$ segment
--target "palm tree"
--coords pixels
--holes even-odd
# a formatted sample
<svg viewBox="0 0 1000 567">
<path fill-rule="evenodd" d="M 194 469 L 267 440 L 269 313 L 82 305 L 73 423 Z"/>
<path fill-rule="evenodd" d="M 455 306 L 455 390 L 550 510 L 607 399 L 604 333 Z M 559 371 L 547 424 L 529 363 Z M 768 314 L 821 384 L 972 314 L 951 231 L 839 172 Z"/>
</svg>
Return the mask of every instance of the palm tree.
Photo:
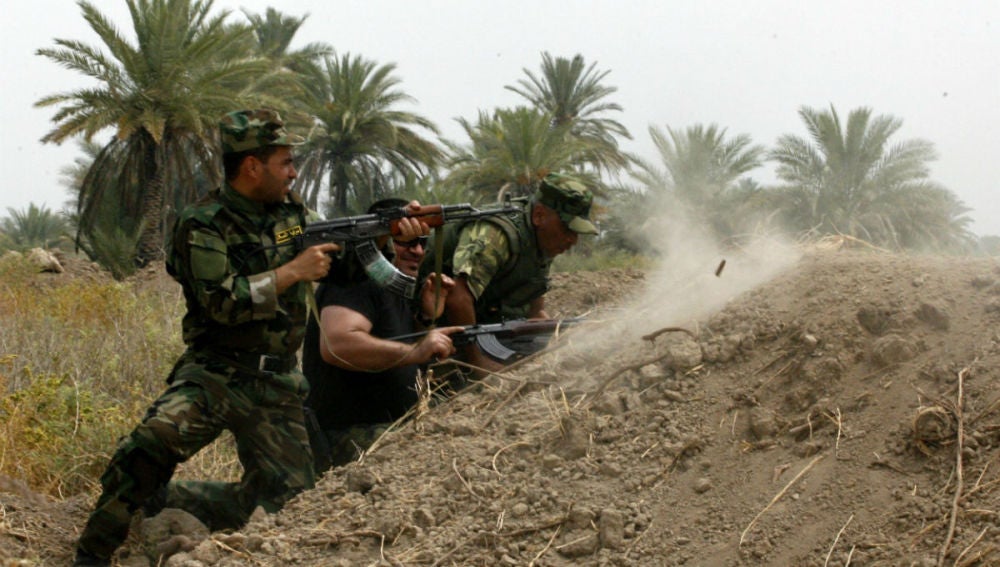
<svg viewBox="0 0 1000 567">
<path fill-rule="evenodd" d="M 537 187 L 540 180 L 550 172 L 576 170 L 580 165 L 579 159 L 590 147 L 587 142 L 569 135 L 569 125 L 553 126 L 552 116 L 532 108 L 518 107 L 514 109 L 499 109 L 491 113 L 481 111 L 475 125 L 464 119 L 458 119 L 470 140 L 468 145 L 449 143 L 451 154 L 448 165 L 449 172 L 444 184 L 460 186 L 480 195 L 495 196 L 504 193 L 516 197 L 530 195 Z M 589 179 L 596 186 L 596 178 Z"/>
<path fill-rule="evenodd" d="M 385 194 L 390 173 L 423 175 L 433 170 L 443 154 L 434 142 L 422 137 L 420 129 L 437 134 L 437 127 L 429 120 L 417 114 L 396 109 L 397 104 L 414 100 L 396 88 L 400 81 L 393 76 L 394 64 L 379 65 L 362 57 L 346 54 L 339 58 L 332 56 L 325 59 L 323 68 L 306 82 L 306 90 L 303 101 L 305 110 L 316 118 L 306 146 L 300 152 L 298 188 L 310 206 L 317 207 L 322 187 L 326 184 L 332 204 L 329 214 L 345 214 L 351 212 L 348 205 L 352 198 L 359 202 L 372 202 L 377 196 Z"/>
<path fill-rule="evenodd" d="M 845 126 L 831 104 L 829 111 L 821 112 L 804 106 L 798 111 L 810 135 L 811 141 L 790 134 L 781 136 L 768 157 L 778 163 L 776 174 L 785 184 L 779 188 L 782 215 L 791 229 L 811 231 L 817 234 L 841 233 L 866 239 L 878 244 L 898 247 L 931 246 L 940 248 L 961 245 L 970 238 L 967 227 L 970 221 L 963 214 L 968 211 L 950 191 L 930 181 L 928 162 L 937 158 L 932 143 L 917 139 L 890 145 L 890 139 L 902 125 L 902 120 L 887 115 L 873 116 L 871 108 L 861 107 L 850 112 Z"/>
<path fill-rule="evenodd" d="M 57 125 L 41 141 L 59 143 L 79 134 L 88 140 L 106 128 L 115 130 L 115 137 L 105 146 L 80 187 L 78 239 L 90 237 L 104 208 L 115 206 L 120 213 L 120 227 L 128 233 L 141 233 L 136 259 L 140 264 L 162 256 L 166 216 L 173 210 L 193 200 L 205 187 L 197 182 L 196 172 L 207 172 L 210 185 L 219 183 L 216 124 L 225 111 L 255 105 L 254 82 L 269 71 L 269 62 L 249 55 L 252 33 L 248 27 L 226 24 L 227 10 L 211 16 L 213 0 L 127 0 L 135 40 L 129 41 L 92 3 L 78 1 L 84 18 L 102 41 L 106 51 L 74 40 L 56 39 L 57 48 L 40 49 L 37 53 L 63 66 L 97 80 L 98 86 L 47 96 L 36 103 L 39 107 L 59 106 L 52 120 Z"/>
<path fill-rule="evenodd" d="M 76 246 L 92 260 L 109 271 L 117 279 L 123 279 L 138 270 L 135 259 L 139 235 L 134 231 L 129 231 L 121 226 L 122 219 L 121 208 L 118 203 L 110 201 L 99 207 L 94 207 L 95 215 L 86 232 L 80 230 L 79 213 L 79 203 L 80 189 L 93 169 L 95 163 L 105 147 L 96 142 L 77 138 L 82 155 L 75 158 L 72 164 L 60 169 L 61 182 L 67 189 L 71 197 L 65 204 L 66 208 L 63 212 L 70 230 L 77 235 Z"/>
<path fill-rule="evenodd" d="M 480 194 L 476 193 L 459 184 L 446 184 L 435 173 L 421 178 L 409 177 L 397 185 L 397 189 L 389 195 L 397 195 L 408 200 L 415 199 L 421 203 L 438 204 L 449 204 L 468 203 L 477 205 L 493 201 Z"/>
<path fill-rule="evenodd" d="M 8 217 L 0 219 L 0 248 L 24 251 L 37 247 L 49 249 L 58 246 L 66 240 L 68 225 L 66 219 L 59 213 L 51 211 L 44 206 L 39 207 L 31 203 L 28 208 L 20 211 L 7 207 Z"/>
<path fill-rule="evenodd" d="M 82 154 L 73 159 L 73 163 L 60 168 L 61 183 L 67 191 L 69 197 L 65 204 L 66 209 L 74 211 L 78 209 L 80 190 L 87 175 L 103 148 L 101 144 L 92 140 L 77 138 L 77 143 Z M 75 214 L 70 217 L 75 219 Z"/>
<path fill-rule="evenodd" d="M 881 215 L 889 220 L 885 223 L 883 241 L 904 249 L 960 253 L 975 251 L 977 238 L 970 228 L 973 219 L 965 214 L 972 211 L 949 190 L 933 182 L 921 183 L 894 187 L 884 193 L 873 205 L 873 209 L 889 212 L 883 215 L 877 214 L 868 215 L 878 222 Z"/>
<path fill-rule="evenodd" d="M 662 169 L 650 162 L 639 160 L 639 168 L 632 176 L 652 194 L 665 194 L 672 200 L 671 205 L 683 207 L 699 219 L 708 222 L 719 237 L 731 237 L 737 228 L 735 221 L 740 219 L 735 213 L 756 190 L 756 185 L 749 179 L 741 177 L 761 165 L 764 152 L 763 146 L 753 145 L 750 136 L 743 134 L 727 140 L 726 129 L 713 124 L 706 126 L 696 124 L 680 132 L 667 126 L 666 132 L 654 126 L 649 127 L 650 135 L 659 153 Z"/>
<path fill-rule="evenodd" d="M 243 11 L 249 21 L 257 41 L 256 47 L 258 54 L 270 60 L 277 68 L 305 76 L 318 69 L 318 63 L 326 56 L 332 54 L 332 47 L 322 43 L 311 43 L 300 49 L 292 51 L 290 47 L 295 35 L 309 15 L 297 17 L 284 14 L 269 6 L 263 15 Z"/>
<path fill-rule="evenodd" d="M 987 235 L 980 237 L 976 248 L 980 253 L 992 256 L 996 256 L 1000 255 L 1000 236 L 994 235 Z"/>
<path fill-rule="evenodd" d="M 608 207 L 601 224 L 600 244 L 608 250 L 624 251 L 631 254 L 638 254 L 656 249 L 642 229 L 643 221 L 650 217 L 650 204 L 649 193 L 644 188 L 623 184 L 609 186 L 607 199 Z"/>
<path fill-rule="evenodd" d="M 569 133 L 573 136 L 588 141 L 585 161 L 596 168 L 611 172 L 617 171 L 628 166 L 630 157 L 619 150 L 617 137 L 632 139 L 625 125 L 603 116 L 607 112 L 622 112 L 620 104 L 605 101 L 607 97 L 617 92 L 617 88 L 601 84 L 610 71 L 596 71 L 596 62 L 587 67 L 583 58 L 579 53 L 570 59 L 560 57 L 554 58 L 546 51 L 542 55 L 541 73 L 539 77 L 527 69 L 523 69 L 528 79 L 520 79 L 517 86 L 504 87 L 522 96 L 541 112 L 550 115 L 554 127 L 568 126 Z"/>
</svg>

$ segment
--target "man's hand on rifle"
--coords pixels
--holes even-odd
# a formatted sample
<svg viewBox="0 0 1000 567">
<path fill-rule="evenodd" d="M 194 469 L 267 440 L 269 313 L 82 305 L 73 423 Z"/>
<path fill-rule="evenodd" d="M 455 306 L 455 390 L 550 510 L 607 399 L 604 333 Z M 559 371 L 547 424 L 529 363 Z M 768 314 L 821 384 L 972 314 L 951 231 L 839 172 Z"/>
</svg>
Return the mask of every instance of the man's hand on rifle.
<svg viewBox="0 0 1000 567">
<path fill-rule="evenodd" d="M 450 326 L 430 330 L 415 346 L 413 352 L 413 358 L 410 362 L 421 364 L 437 359 L 442 359 L 447 358 L 454 354 L 456 350 L 450 337 L 452 333 L 462 331 L 464 327 L 458 326 Z"/>
<path fill-rule="evenodd" d="M 390 237 L 401 242 L 408 242 L 417 238 L 430 235 L 430 228 L 427 223 L 422 220 L 418 217 L 404 217 L 396 221 L 396 226 L 399 232 Z M 420 209 L 420 205 L 418 201 L 414 200 L 409 203 L 406 208 L 413 213 L 417 213 Z M 386 244 L 390 236 L 380 237 L 378 243 L 380 248 Z"/>
<path fill-rule="evenodd" d="M 448 313 L 448 318 L 450 323 L 465 325 L 476 325 L 475 299 L 468 287 L 467 276 L 461 273 L 455 280 L 455 284 L 448 296 L 446 308 Z M 461 357 L 467 363 L 480 369 L 473 372 L 480 378 L 491 372 L 497 372 L 503 369 L 503 365 L 483 353 L 474 341 L 462 347 Z"/>
<path fill-rule="evenodd" d="M 279 294 L 292 285 L 301 281 L 315 281 L 324 277 L 328 274 L 332 261 L 331 254 L 341 249 L 340 245 L 333 243 L 323 243 L 308 248 L 299 253 L 296 257 L 279 267 L 275 270 L 276 286 Z"/>
</svg>

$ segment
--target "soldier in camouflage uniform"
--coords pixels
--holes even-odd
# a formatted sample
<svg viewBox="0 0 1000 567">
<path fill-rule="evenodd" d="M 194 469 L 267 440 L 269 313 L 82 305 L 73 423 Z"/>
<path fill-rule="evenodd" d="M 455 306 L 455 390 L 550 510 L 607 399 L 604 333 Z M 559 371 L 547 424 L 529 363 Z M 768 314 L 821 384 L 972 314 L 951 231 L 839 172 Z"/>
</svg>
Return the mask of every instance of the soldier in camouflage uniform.
<svg viewBox="0 0 1000 567">
<path fill-rule="evenodd" d="M 296 353 L 303 341 L 311 282 L 328 274 L 335 243 L 317 245 L 298 253 L 286 243 L 315 216 L 289 188 L 296 175 L 291 149 L 302 139 L 286 132 L 277 113 L 265 110 L 230 112 L 220 123 L 226 183 L 181 213 L 175 226 L 167 261 L 167 270 L 182 286 L 188 310 L 182 324 L 186 349 L 168 378 L 168 389 L 154 402 L 139 425 L 121 441 L 101 481 L 103 490 L 78 542 L 76 565 L 109 565 L 112 554 L 126 538 L 132 513 L 141 508 L 151 514 L 164 507 L 182 508 L 194 514 L 214 530 L 242 526 L 257 506 L 274 513 L 295 494 L 314 485 L 314 474 L 302 407 L 308 386 L 297 366 Z M 239 483 L 205 482 L 169 482 L 175 468 L 218 437 L 225 428 L 233 432 L 244 473 Z"/>
<path fill-rule="evenodd" d="M 552 260 L 575 245 L 580 234 L 598 234 L 597 228 L 589 219 L 593 195 L 582 181 L 570 175 L 550 173 L 541 182 L 532 200 L 522 213 L 514 217 L 490 216 L 462 225 L 448 224 L 443 230 L 442 273 L 452 276 L 456 283 L 446 302 L 445 317 L 449 325 L 462 325 L 498 322 L 515 318 L 549 318 L 544 309 L 544 296 L 549 286 L 548 276 Z M 483 354 L 475 344 L 471 344 L 461 353 L 469 364 L 491 371 L 502 368 L 498 362 Z M 436 245 L 431 247 L 421 272 L 432 270 Z"/>
</svg>

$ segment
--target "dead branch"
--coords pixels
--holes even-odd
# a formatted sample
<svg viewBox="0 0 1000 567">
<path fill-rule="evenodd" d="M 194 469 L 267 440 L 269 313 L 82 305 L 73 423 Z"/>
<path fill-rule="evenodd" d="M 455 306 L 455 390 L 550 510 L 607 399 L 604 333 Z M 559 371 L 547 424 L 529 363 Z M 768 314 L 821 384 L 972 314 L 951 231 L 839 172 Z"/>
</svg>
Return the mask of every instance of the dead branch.
<svg viewBox="0 0 1000 567">
<path fill-rule="evenodd" d="M 549 539 L 545 547 L 533 558 L 529 564 L 529 567 L 534 567 L 536 561 L 544 555 L 551 546 L 561 529 L 561 526 L 558 526 L 552 535 Z"/>
<path fill-rule="evenodd" d="M 460 542 L 460 543 L 441 556 L 433 563 L 431 567 L 437 567 L 443 564 L 443 562 L 458 550 L 462 548 L 467 542 Z"/>
<path fill-rule="evenodd" d="M 1000 396 L 999 396 L 991 402 L 987 407 L 969 420 L 969 426 L 974 424 L 984 417 L 990 414 L 994 411 L 1000 408 Z"/>
<path fill-rule="evenodd" d="M 964 443 L 963 398 L 964 378 L 978 359 L 974 359 L 973 363 L 961 370 L 958 374 L 958 388 L 956 402 L 954 407 L 957 424 L 956 463 L 956 485 L 948 531 L 946 538 L 938 557 L 938 567 L 943 566 L 954 535 L 957 520 L 959 505 L 962 497 L 963 481 L 963 463 L 962 463 Z"/>
<path fill-rule="evenodd" d="M 1000 479 L 996 479 L 989 482 L 976 486 L 964 495 L 964 498 L 967 498 L 972 495 L 978 492 L 983 490 L 988 491 L 997 486 L 1000 485 Z"/>
<path fill-rule="evenodd" d="M 523 535 L 537 532 L 556 527 L 559 527 L 565 523 L 567 519 L 567 515 L 562 517 L 551 520 L 539 525 L 523 528 L 505 533 L 497 533 L 497 537 L 517 537 Z"/>
<path fill-rule="evenodd" d="M 640 337 L 644 340 L 652 342 L 660 335 L 671 332 L 682 332 L 687 334 L 696 340 L 698 338 L 696 334 L 689 330 L 681 327 L 666 327 Z"/>
<path fill-rule="evenodd" d="M 878 467 L 883 467 L 906 476 L 910 476 L 910 473 L 904 470 L 898 466 L 888 461 L 884 460 L 877 454 L 875 454 L 877 460 L 868 465 L 873 468 Z"/>
<path fill-rule="evenodd" d="M 962 565 L 962 560 L 965 555 L 981 540 L 987 531 L 988 527 L 983 529 L 977 536 L 970 545 L 965 548 L 959 555 L 954 564 L 957 566 Z"/>
<path fill-rule="evenodd" d="M 755 516 L 741 534 L 738 546 L 742 546 L 748 533 L 752 528 L 760 517 L 776 503 L 789 489 L 797 481 L 815 465 L 819 461 L 825 456 L 821 454 L 816 457 L 805 467 L 780 491 L 772 499 L 768 505 Z"/>
<path fill-rule="evenodd" d="M 653 518 L 646 527 L 645 529 L 638 533 L 631 543 L 622 555 L 623 559 L 627 559 L 629 555 L 633 550 L 639 542 L 644 535 L 649 532 L 657 518 Z"/>
<path fill-rule="evenodd" d="M 783 366 L 780 369 L 765 380 L 761 384 L 755 388 L 755 391 L 759 391 L 769 384 L 777 378 L 783 375 L 796 364 L 801 364 L 801 360 L 794 357 Z"/>
<path fill-rule="evenodd" d="M 842 433 L 842 417 L 840 407 L 836 407 L 836 418 L 835 422 L 837 426 L 837 434 L 835 448 L 835 455 L 839 454 L 839 444 L 841 439 Z M 832 420 L 833 419 L 831 416 L 827 416 Z"/>
<path fill-rule="evenodd" d="M 470 483 L 462 476 L 457 467 L 457 458 L 455 458 L 452 463 L 454 472 L 470 494 L 478 500 L 481 500 L 480 496 L 476 493 Z"/>
<path fill-rule="evenodd" d="M 507 445 L 499 449 L 493 456 L 491 460 L 491 465 L 493 469 L 499 476 L 503 476 L 497 468 L 496 464 L 497 458 L 502 452 L 508 449 L 519 445 L 523 445 L 530 446 L 531 444 L 523 441 L 519 441 Z"/>
<path fill-rule="evenodd" d="M 766 364 L 758 369 L 752 372 L 751 375 L 755 376 L 771 367 L 778 362 L 783 360 L 788 357 L 797 353 L 793 350 L 786 350 Z"/>
<path fill-rule="evenodd" d="M 668 353 L 661 355 L 649 360 L 630 365 L 620 369 L 607 378 L 602 381 L 594 391 L 593 394 L 595 398 L 601 394 L 616 378 L 625 373 L 631 371 L 636 371 L 647 365 L 658 362 L 670 356 L 669 351 Z"/>
<path fill-rule="evenodd" d="M 599 396 L 616 378 L 625 373 L 631 371 L 636 371 L 647 365 L 659 362 L 668 357 L 670 354 L 669 352 L 654 358 L 624 367 L 615 372 L 610 376 L 602 381 L 594 391 L 594 397 Z M 668 327 L 642 337 L 645 340 L 653 341 L 659 335 L 668 332 L 683 332 L 688 334 L 693 337 L 697 338 L 697 336 L 689 330 L 678 327 Z"/>
<path fill-rule="evenodd" d="M 819 417 L 819 415 L 811 412 L 806 415 L 805 422 L 799 425 L 788 428 L 788 433 L 797 438 L 804 432 L 808 431 L 808 437 L 811 439 L 815 431 L 821 427 L 824 422 L 820 421 L 814 424 L 812 420 L 813 417 Z"/>
<path fill-rule="evenodd" d="M 838 532 L 833 543 L 830 548 L 824 562 L 824 567 L 827 567 L 831 556 L 835 548 L 838 541 L 841 536 L 853 519 L 854 514 L 852 514 L 848 519 L 844 525 Z"/>
<path fill-rule="evenodd" d="M 561 545 L 556 547 L 558 549 L 562 549 L 567 547 L 585 540 L 593 536 L 591 534 L 587 534 L 576 539 L 565 543 Z"/>
<path fill-rule="evenodd" d="M 214 537 L 210 537 L 211 542 L 224 551 L 238 556 L 244 560 L 250 560 L 252 559 L 251 555 L 243 551 L 234 548 L 224 542 L 219 540 Z"/>
</svg>

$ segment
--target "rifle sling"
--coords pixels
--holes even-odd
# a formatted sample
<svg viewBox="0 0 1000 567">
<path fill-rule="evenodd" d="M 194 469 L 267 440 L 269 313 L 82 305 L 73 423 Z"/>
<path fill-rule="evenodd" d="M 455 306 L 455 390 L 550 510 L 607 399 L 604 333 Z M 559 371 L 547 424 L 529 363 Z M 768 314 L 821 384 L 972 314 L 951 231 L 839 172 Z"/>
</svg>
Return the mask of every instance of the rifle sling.
<svg viewBox="0 0 1000 567">
<path fill-rule="evenodd" d="M 440 299 L 443 263 L 443 251 L 444 239 L 443 226 L 434 227 L 434 239 L 435 255 L 434 272 L 437 276 L 434 283 L 434 294 L 432 306 L 433 313 L 431 319 L 431 325 L 427 328 L 432 329 L 436 327 L 437 319 L 437 306 Z"/>
</svg>

